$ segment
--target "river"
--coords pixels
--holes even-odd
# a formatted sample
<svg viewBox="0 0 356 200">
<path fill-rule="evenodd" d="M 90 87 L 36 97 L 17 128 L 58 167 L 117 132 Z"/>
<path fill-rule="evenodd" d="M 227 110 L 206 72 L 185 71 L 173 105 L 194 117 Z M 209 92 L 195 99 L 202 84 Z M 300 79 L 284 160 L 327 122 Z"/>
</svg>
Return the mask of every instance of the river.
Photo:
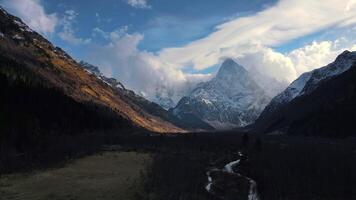
<svg viewBox="0 0 356 200">
<path fill-rule="evenodd" d="M 248 195 L 246 198 L 249 200 L 260 200 L 257 189 L 257 183 L 252 179 L 239 173 L 239 172 L 234 170 L 235 166 L 237 166 L 240 164 L 242 156 L 244 155 L 240 152 L 238 152 L 239 158 L 239 159 L 232 161 L 228 163 L 221 169 L 214 168 L 207 171 L 208 182 L 205 188 L 207 190 L 206 191 L 215 196 L 216 195 L 213 190 L 212 187 L 214 185 L 214 181 L 212 176 L 211 175 L 212 172 L 220 172 L 227 173 L 232 175 L 236 175 L 249 181 L 249 190 Z M 218 196 L 220 197 L 218 198 L 225 199 L 225 197 Z"/>
</svg>

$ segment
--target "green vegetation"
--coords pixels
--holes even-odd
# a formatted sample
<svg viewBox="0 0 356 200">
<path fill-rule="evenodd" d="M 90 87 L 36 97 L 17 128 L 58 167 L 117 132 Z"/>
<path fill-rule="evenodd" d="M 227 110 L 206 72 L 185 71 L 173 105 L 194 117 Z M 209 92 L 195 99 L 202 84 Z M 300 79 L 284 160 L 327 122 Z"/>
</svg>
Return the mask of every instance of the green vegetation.
<svg viewBox="0 0 356 200">
<path fill-rule="evenodd" d="M 127 200 L 134 199 L 140 194 L 143 187 L 141 183 L 142 171 L 151 161 L 150 154 L 130 152 L 106 152 L 104 153 L 86 157 L 75 161 L 59 169 L 52 169 L 41 171 L 37 171 L 30 174 L 18 174 L 6 175 L 0 178 L 0 200 L 5 200 L 9 199 L 18 200 L 91 200 L 97 199 L 104 200 L 116 200 L 123 199 Z"/>
</svg>

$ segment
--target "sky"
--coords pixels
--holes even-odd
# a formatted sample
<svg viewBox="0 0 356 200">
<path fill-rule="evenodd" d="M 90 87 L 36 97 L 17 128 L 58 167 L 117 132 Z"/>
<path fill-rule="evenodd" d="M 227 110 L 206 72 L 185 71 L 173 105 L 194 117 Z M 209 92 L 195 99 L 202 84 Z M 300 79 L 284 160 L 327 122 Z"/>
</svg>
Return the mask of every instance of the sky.
<svg viewBox="0 0 356 200">
<path fill-rule="evenodd" d="M 297 78 L 302 73 L 325 65 L 333 61 L 338 54 L 345 50 L 356 50 L 356 0 L 197 0 L 75 0 L 0 0 L 0 4 L 13 14 L 18 16 L 33 29 L 39 32 L 56 45 L 64 49 L 77 60 L 84 60 L 100 67 L 101 71 L 107 76 L 116 78 L 129 88 L 151 100 L 167 97 L 177 101 L 199 82 L 208 80 L 213 77 L 224 58 L 233 58 L 253 74 L 259 83 L 273 95 L 279 91 L 275 83 L 286 85 Z"/>
</svg>

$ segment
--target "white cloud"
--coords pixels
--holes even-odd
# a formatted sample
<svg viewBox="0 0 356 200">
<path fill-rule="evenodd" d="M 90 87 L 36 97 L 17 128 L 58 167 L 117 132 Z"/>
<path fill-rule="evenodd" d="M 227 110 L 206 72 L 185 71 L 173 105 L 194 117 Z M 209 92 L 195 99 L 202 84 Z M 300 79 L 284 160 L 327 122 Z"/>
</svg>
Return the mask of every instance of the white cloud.
<svg viewBox="0 0 356 200">
<path fill-rule="evenodd" d="M 174 64 L 178 67 L 192 65 L 196 69 L 204 69 L 214 65 L 219 62 L 220 58 L 230 56 L 234 57 L 246 51 L 244 47 L 253 44 L 270 47 L 282 44 L 288 41 L 326 28 L 335 26 L 340 27 L 356 23 L 356 9 L 353 3 L 350 7 L 350 0 L 326 0 L 321 3 L 317 1 L 282 0 L 275 5 L 265 10 L 250 16 L 238 18 L 217 26 L 215 32 L 202 39 L 194 41 L 187 45 L 182 47 L 172 48 L 167 48 L 160 51 L 159 56 L 162 61 Z"/>
<path fill-rule="evenodd" d="M 85 38 L 80 38 L 75 36 L 75 31 L 73 25 L 76 21 L 76 19 L 79 15 L 76 11 L 72 10 L 66 10 L 65 13 L 64 17 L 61 19 L 60 24 L 62 28 L 62 29 L 58 34 L 58 35 L 62 40 L 67 42 L 73 45 L 86 44 L 90 43 L 92 39 L 88 38 L 84 39 Z"/>
<path fill-rule="evenodd" d="M 346 50 L 350 50 L 352 51 L 356 50 L 356 40 L 353 40 L 344 38 L 340 38 L 333 41 L 324 41 L 314 42 L 285 54 L 281 54 L 270 48 L 259 46 L 251 49 L 238 57 L 239 62 L 245 66 L 249 71 L 261 73 L 268 77 L 278 79 L 276 80 L 291 82 L 303 73 L 326 65 L 331 62 L 341 53 Z"/>
<path fill-rule="evenodd" d="M 13 12 L 13 13 L 21 18 L 30 28 L 43 34 L 46 34 L 53 33 L 58 23 L 58 19 L 55 13 L 49 14 L 46 13 L 41 3 L 41 0 L 4 0 L 0 2 L 2 2 L 6 8 Z"/>
<path fill-rule="evenodd" d="M 110 32 L 104 32 L 111 43 L 104 46 L 96 47 L 88 58 L 89 61 L 100 66 L 105 75 L 117 78 L 124 83 L 124 85 L 151 100 L 157 100 L 157 91 L 162 93 L 160 97 L 165 96 L 171 98 L 175 103 L 199 82 L 209 80 L 213 74 L 190 74 L 184 73 L 182 69 L 177 67 L 173 64 L 161 61 L 159 56 L 153 53 L 145 51 L 140 51 L 137 47 L 144 37 L 143 35 L 138 33 L 130 34 L 123 32 L 117 37 L 110 37 Z M 249 71 L 270 96 L 274 96 L 302 73 L 325 65 L 333 61 L 339 53 L 345 50 L 356 50 L 356 42 L 345 38 L 341 38 L 334 41 L 324 41 L 314 42 L 285 54 L 280 53 L 270 48 L 258 44 L 241 46 L 244 52 L 233 57 Z M 126 30 L 124 27 L 117 30 Z"/>
<path fill-rule="evenodd" d="M 148 0 L 126 0 L 129 5 L 136 8 L 146 9 L 150 9 L 152 7 L 148 4 Z"/>
<path fill-rule="evenodd" d="M 259 45 L 251 46 L 243 53 L 236 57 L 239 63 L 246 67 L 251 73 L 259 84 L 266 90 L 269 95 L 273 96 L 282 90 L 284 86 L 293 81 L 303 73 L 326 65 L 330 63 L 341 53 L 345 50 L 349 50 L 353 51 L 356 50 L 356 40 L 344 38 L 340 38 L 333 41 L 325 41 L 313 42 L 300 48 L 296 49 L 284 54 L 277 52 L 270 48 Z"/>
<path fill-rule="evenodd" d="M 284 54 L 273 50 L 273 46 L 280 45 L 288 41 L 331 27 L 356 30 L 346 26 L 353 25 L 356 18 L 355 5 L 345 0 L 326 0 L 321 3 L 314 1 L 282 0 L 273 6 L 253 15 L 238 18 L 217 26 L 216 31 L 204 38 L 192 42 L 182 47 L 167 48 L 155 53 L 140 51 L 137 47 L 144 36 L 138 33 L 128 34 L 126 29 L 115 37 L 111 37 L 113 32 L 106 32 L 99 29 L 93 31 L 111 42 L 107 45 L 94 50 L 95 54 L 90 56 L 90 61 L 101 66 L 107 74 L 117 78 L 130 88 L 152 100 L 156 98 L 156 91 L 164 91 L 176 101 L 198 82 L 211 78 L 211 74 L 206 75 L 186 74 L 183 70 L 193 67 L 197 71 L 219 64 L 226 57 L 235 58 L 252 73 L 261 85 L 267 90 L 268 94 L 273 95 L 280 91 L 286 84 L 292 81 L 302 73 L 327 64 L 345 49 L 355 49 L 355 40 L 343 38 L 333 41 L 321 41 L 312 43 Z"/>
<path fill-rule="evenodd" d="M 168 63 L 164 63 L 159 60 L 157 56 L 150 52 L 138 50 L 137 46 L 144 36 L 137 33 L 132 34 L 122 33 L 110 38 L 110 43 L 104 46 L 100 46 L 93 50 L 95 53 L 91 54 L 88 58 L 89 61 L 100 66 L 105 75 L 117 78 L 121 81 L 129 88 L 151 100 L 155 100 L 157 96 L 157 92 L 165 92 L 164 96 L 168 96 L 176 101 L 189 90 L 192 85 L 209 78 L 209 75 L 195 74 L 185 74 L 182 70 L 174 68 Z M 105 35 L 110 35 L 112 34 L 105 33 Z"/>
<path fill-rule="evenodd" d="M 200 81 L 209 79 L 212 75 L 192 74 L 186 74 L 183 70 L 192 66 L 196 70 L 206 69 L 219 63 L 223 58 L 230 57 L 235 58 L 253 74 L 264 87 L 272 94 L 281 89 L 276 85 L 271 84 L 277 82 L 290 82 L 296 78 L 302 73 L 327 64 L 345 49 L 356 50 L 356 39 L 352 38 L 355 34 L 356 28 L 356 0 L 325 0 L 321 3 L 317 1 L 285 0 L 280 0 L 277 4 L 262 11 L 245 17 L 239 17 L 216 27 L 215 31 L 206 37 L 192 42 L 184 46 L 164 49 L 157 53 L 153 53 L 145 51 L 140 51 L 137 47 L 144 36 L 138 33 L 130 34 L 126 33 L 129 27 L 125 26 L 110 32 L 103 31 L 99 28 L 93 29 L 93 35 L 102 37 L 109 42 L 106 46 L 96 46 L 88 60 L 101 66 L 103 71 L 107 75 L 111 75 L 117 78 L 130 88 L 150 99 L 155 99 L 157 91 L 163 91 L 176 101 L 195 84 Z M 90 39 L 75 37 L 75 25 L 78 14 L 73 10 L 67 10 L 62 20 L 58 20 L 56 13 L 49 14 L 45 12 L 41 0 L 0 0 L 5 6 L 25 21 L 31 28 L 44 34 L 53 33 L 58 25 L 62 28 L 58 34 L 62 39 L 74 45 L 90 43 Z M 345 28 L 351 31 L 351 38 L 340 38 L 334 41 L 317 41 L 287 53 L 283 54 L 273 50 L 274 46 L 283 44 L 287 41 L 307 35 L 327 28 Z M 124 0 L 133 7 L 146 9 L 151 7 L 146 0 Z M 97 19 L 100 20 L 100 15 L 96 14 Z"/>
<path fill-rule="evenodd" d="M 115 40 L 121 38 L 128 30 L 128 26 L 123 26 L 113 31 L 109 32 L 107 32 L 103 30 L 98 27 L 94 28 L 92 32 L 93 37 L 97 36 L 101 36 L 103 38 L 107 40 Z"/>
<path fill-rule="evenodd" d="M 354 9 L 356 5 L 356 0 L 349 0 L 349 1 L 346 7 L 345 6 L 345 11 L 348 11 Z"/>
<path fill-rule="evenodd" d="M 352 41 L 344 38 L 341 38 L 334 41 L 328 41 L 314 42 L 311 44 L 301 48 L 294 50 L 287 55 L 292 61 L 296 70 L 298 75 L 306 71 L 310 71 L 316 68 L 322 67 L 331 62 L 342 52 L 345 50 L 349 50 L 353 51 L 356 50 L 356 40 Z"/>
</svg>

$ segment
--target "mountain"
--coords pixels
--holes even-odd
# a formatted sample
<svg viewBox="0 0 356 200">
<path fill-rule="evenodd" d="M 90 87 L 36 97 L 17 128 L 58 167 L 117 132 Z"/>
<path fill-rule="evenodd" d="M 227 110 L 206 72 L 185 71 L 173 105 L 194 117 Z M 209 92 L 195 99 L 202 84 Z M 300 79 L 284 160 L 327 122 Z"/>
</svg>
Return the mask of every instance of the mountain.
<svg viewBox="0 0 356 200">
<path fill-rule="evenodd" d="M 332 136 L 344 136 L 356 131 L 353 125 L 356 119 L 356 71 L 355 67 L 356 61 L 356 52 L 345 51 L 338 56 L 334 62 L 324 67 L 303 74 L 297 79 L 285 90 L 274 98 L 261 114 L 254 126 L 257 131 L 281 133 Z"/>
<path fill-rule="evenodd" d="M 175 106 L 174 97 L 176 95 L 174 91 L 164 86 L 160 86 L 162 87 L 157 87 L 155 90 L 155 94 L 153 98 L 151 99 L 152 101 L 157 103 L 165 109 L 168 110 L 173 107 Z"/>
<path fill-rule="evenodd" d="M 124 85 L 120 82 L 118 81 L 114 78 L 109 78 L 103 75 L 99 69 L 100 68 L 89 63 L 82 61 L 81 62 L 80 60 L 79 65 L 83 68 L 89 73 L 94 75 L 99 79 L 101 80 L 108 85 L 114 88 L 116 88 L 125 89 Z"/>
<path fill-rule="evenodd" d="M 79 64 L 64 51 L 58 47 L 53 46 L 49 41 L 31 29 L 18 18 L 8 13 L 2 8 L 0 10 L 0 46 L 1 74 L 7 82 L 8 88 L 4 89 L 17 88 L 12 86 L 19 84 L 27 84 L 28 90 L 36 88 L 58 94 L 69 102 L 83 106 L 83 109 L 87 109 L 87 104 L 97 107 L 103 108 L 104 112 L 109 112 L 110 116 L 114 116 L 120 120 L 120 126 L 124 126 L 141 128 L 156 132 L 180 132 L 184 130 L 163 119 L 157 111 L 151 112 L 152 108 L 143 106 L 150 106 L 150 103 L 140 98 L 131 91 L 126 90 L 123 85 L 113 79 L 107 78 L 101 75 L 100 71 L 86 65 L 87 69 L 83 69 L 83 64 Z M 19 92 L 12 92 L 15 96 L 5 98 L 23 98 Z M 51 111 L 54 107 L 49 106 L 46 115 L 50 115 Z M 43 94 L 43 97 L 53 100 L 49 95 Z M 70 120 L 72 116 L 68 115 L 61 118 L 68 117 Z M 51 106 L 54 102 L 46 102 Z M 34 112 L 38 112 L 33 109 L 28 108 Z M 29 103 L 28 107 L 33 106 Z"/>
<path fill-rule="evenodd" d="M 224 61 L 217 74 L 212 80 L 200 84 L 187 96 L 182 98 L 174 109 L 171 109 L 171 112 L 180 119 L 189 119 L 189 123 L 194 123 L 193 119 L 202 121 L 216 129 L 225 129 L 246 126 L 254 121 L 268 103 L 270 99 L 256 83 L 247 71 L 241 66 L 231 59 L 228 59 Z"/>
</svg>

